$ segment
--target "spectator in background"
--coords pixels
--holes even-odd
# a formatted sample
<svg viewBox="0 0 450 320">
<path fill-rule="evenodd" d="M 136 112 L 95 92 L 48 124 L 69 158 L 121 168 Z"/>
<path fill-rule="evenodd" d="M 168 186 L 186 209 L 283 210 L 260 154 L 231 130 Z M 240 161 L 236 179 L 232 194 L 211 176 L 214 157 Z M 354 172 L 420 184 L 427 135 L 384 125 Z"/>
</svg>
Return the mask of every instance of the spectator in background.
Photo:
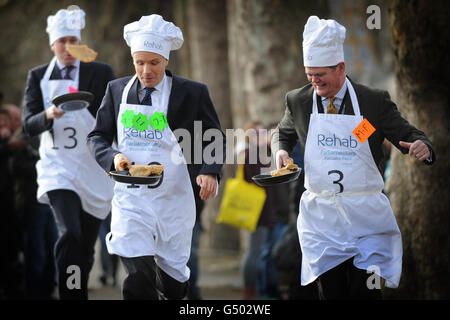
<svg viewBox="0 0 450 320">
<path fill-rule="evenodd" d="M 10 117 L 10 122 L 11 132 L 12 136 L 17 136 L 22 132 L 21 127 L 21 112 L 20 108 L 15 105 L 11 104 L 4 104 L 3 107 L 8 113 Z M 22 147 L 24 144 L 23 142 Z"/>
<path fill-rule="evenodd" d="M 38 203 L 36 197 L 37 187 L 35 166 L 39 156 L 39 137 L 30 138 L 22 133 L 21 126 L 21 110 L 15 105 L 9 104 L 5 106 L 11 117 L 11 129 L 12 133 L 9 144 L 11 151 L 9 167 L 14 180 L 14 202 L 15 212 L 19 220 L 22 249 L 24 257 L 25 295 L 25 299 L 33 299 L 46 300 L 53 299 L 52 294 L 55 287 L 55 267 L 53 253 L 58 234 L 53 215 L 48 205 Z"/>
<path fill-rule="evenodd" d="M 8 299 L 20 299 L 24 297 L 25 292 L 24 265 L 20 253 L 24 249 L 23 246 L 20 217 L 19 212 L 22 206 L 29 202 L 28 198 L 17 199 L 19 178 L 13 169 L 13 165 L 17 164 L 16 155 L 23 150 L 26 144 L 21 137 L 21 113 L 19 108 L 11 104 L 6 104 L 1 107 L 1 122 L 0 126 L 1 146 L 1 162 L 3 175 L 1 186 L 2 208 L 3 212 L 2 221 L 2 225 L 5 229 L 2 232 L 2 244 L 5 250 L 1 252 L 5 259 L 2 263 L 2 270 L 5 274 L 2 273 L 4 280 L 2 287 L 4 288 L 4 297 Z"/>
<path fill-rule="evenodd" d="M 274 202 L 272 188 L 265 186 L 266 196 L 266 200 L 259 218 L 257 226 L 254 232 L 245 231 L 248 244 L 242 260 L 243 282 L 243 300 L 249 300 L 256 299 L 259 294 L 257 290 L 261 258 L 265 243 L 269 233 L 269 229 L 274 223 L 274 210 L 273 206 Z M 252 177 L 261 173 L 261 169 L 268 166 L 261 162 L 260 153 L 260 148 L 267 143 L 266 131 L 261 123 L 256 121 L 251 121 L 246 124 L 244 128 L 248 142 L 246 150 L 245 148 L 244 179 L 248 182 L 253 183 Z M 257 150 L 257 156 L 256 163 L 252 163 L 253 161 L 250 156 L 250 150 Z"/>
<path fill-rule="evenodd" d="M 10 173 L 7 169 L 11 151 L 8 145 L 9 140 L 11 136 L 11 119 L 7 110 L 0 108 L 0 165 L 3 170 L 1 171 L 0 186 L 0 201 L 2 209 L 1 212 L 0 235 L 0 299 L 12 298 L 14 288 L 11 279 L 14 263 L 16 259 L 16 253 L 14 249 L 15 245 L 13 229 L 15 225 L 14 220 L 14 209 L 12 181 L 12 177 Z"/>
<path fill-rule="evenodd" d="M 274 247 L 281 239 L 287 227 L 289 220 L 289 190 L 290 184 L 281 184 L 274 187 L 267 187 L 266 192 L 269 196 L 267 200 L 271 209 L 272 218 L 267 227 L 267 233 L 264 241 L 259 263 L 257 290 L 260 298 L 267 299 L 283 299 L 279 287 L 276 265 L 272 255 L 272 251 Z M 267 134 L 267 149 L 270 155 L 271 134 Z M 276 128 L 276 124 L 269 126 L 271 130 Z"/>
<path fill-rule="evenodd" d="M 7 144 L 8 141 L 11 136 L 11 116 L 10 116 L 8 111 L 2 107 L 0 109 L 0 139 Z"/>
</svg>

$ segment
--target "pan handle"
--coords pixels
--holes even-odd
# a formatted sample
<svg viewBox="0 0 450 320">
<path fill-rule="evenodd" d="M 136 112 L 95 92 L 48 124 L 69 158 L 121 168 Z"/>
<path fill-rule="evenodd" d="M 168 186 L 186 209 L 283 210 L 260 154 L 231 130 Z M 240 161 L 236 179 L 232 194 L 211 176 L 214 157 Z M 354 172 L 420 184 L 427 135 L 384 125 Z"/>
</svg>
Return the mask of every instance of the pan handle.
<svg viewBox="0 0 450 320">
<path fill-rule="evenodd" d="M 161 185 L 163 181 L 164 175 L 164 170 L 161 175 L 161 178 L 157 184 L 153 185 L 148 185 L 147 187 L 150 189 L 159 187 Z M 155 161 L 156 162 L 151 162 L 147 164 L 149 165 L 161 165 L 160 163 Z"/>
</svg>

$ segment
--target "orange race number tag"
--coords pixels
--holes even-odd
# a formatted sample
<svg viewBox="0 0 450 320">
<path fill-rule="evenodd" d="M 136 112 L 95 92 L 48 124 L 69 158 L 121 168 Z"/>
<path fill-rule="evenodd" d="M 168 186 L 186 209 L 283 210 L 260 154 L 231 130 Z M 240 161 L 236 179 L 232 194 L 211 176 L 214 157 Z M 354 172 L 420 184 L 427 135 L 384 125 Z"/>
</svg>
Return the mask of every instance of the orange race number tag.
<svg viewBox="0 0 450 320">
<path fill-rule="evenodd" d="M 360 142 L 362 145 L 376 130 L 365 117 L 364 119 L 352 132 L 355 136 Z"/>
</svg>

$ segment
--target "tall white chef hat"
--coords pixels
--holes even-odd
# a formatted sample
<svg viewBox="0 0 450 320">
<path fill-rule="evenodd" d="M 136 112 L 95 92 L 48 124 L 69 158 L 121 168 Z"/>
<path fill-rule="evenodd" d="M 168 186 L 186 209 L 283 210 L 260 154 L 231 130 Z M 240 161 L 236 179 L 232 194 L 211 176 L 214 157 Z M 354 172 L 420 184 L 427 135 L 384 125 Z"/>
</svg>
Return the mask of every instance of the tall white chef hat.
<svg viewBox="0 0 450 320">
<path fill-rule="evenodd" d="M 305 26 L 303 34 L 303 51 L 304 67 L 325 67 L 337 65 L 339 63 L 344 61 L 344 52 L 343 45 L 345 38 L 346 29 L 334 20 L 329 19 L 329 20 L 320 19 L 316 16 L 310 16 Z"/>
<path fill-rule="evenodd" d="M 85 26 L 85 12 L 77 7 L 73 6 L 76 8 L 67 10 L 63 9 L 59 10 L 55 15 L 50 15 L 47 19 L 47 26 L 46 30 L 49 35 L 49 42 L 51 46 L 57 39 L 68 36 L 72 36 L 76 37 L 81 41 L 81 31 Z"/>
<path fill-rule="evenodd" d="M 179 49 L 182 45 L 184 41 L 181 30 L 171 22 L 166 21 L 159 15 L 153 14 L 148 16 L 142 16 L 140 20 L 125 25 L 124 30 L 124 38 L 127 44 L 131 49 L 131 54 L 138 51 L 142 51 L 153 52 L 159 54 L 169 60 L 170 51 Z"/>
</svg>

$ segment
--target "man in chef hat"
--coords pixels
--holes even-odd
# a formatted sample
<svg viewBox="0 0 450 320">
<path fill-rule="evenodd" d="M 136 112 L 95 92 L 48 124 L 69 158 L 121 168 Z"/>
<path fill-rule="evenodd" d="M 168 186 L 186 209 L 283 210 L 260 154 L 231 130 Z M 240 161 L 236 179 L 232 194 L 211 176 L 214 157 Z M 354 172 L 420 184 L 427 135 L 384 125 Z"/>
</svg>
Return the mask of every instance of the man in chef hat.
<svg viewBox="0 0 450 320">
<path fill-rule="evenodd" d="M 321 299 L 343 299 L 347 298 L 380 299 L 382 285 L 395 288 L 399 284 L 402 261 L 402 245 L 400 232 L 388 199 L 382 192 L 384 185 L 382 175 L 382 145 L 385 137 L 402 152 L 428 165 L 435 161 L 435 155 L 427 136 L 403 119 L 386 91 L 375 90 L 354 82 L 347 77 L 343 46 L 346 29 L 336 21 L 320 19 L 316 16 L 310 16 L 306 24 L 303 35 L 303 59 L 306 75 L 310 84 L 287 93 L 285 114 L 272 136 L 272 149 L 276 155 L 277 167 L 286 165 L 291 151 L 299 138 L 304 151 L 305 191 L 301 197 L 298 230 L 302 254 L 301 285 L 317 282 Z"/>
<path fill-rule="evenodd" d="M 66 44 L 79 44 L 81 40 L 81 31 L 85 25 L 85 12 L 74 5 L 66 9 L 61 9 L 54 15 L 48 17 L 46 30 L 49 37 L 50 50 L 55 54 L 50 63 L 34 68 L 29 72 L 25 92 L 22 118 L 24 131 L 31 136 L 41 136 L 40 150 L 40 159 L 36 165 L 38 186 L 37 197 L 39 202 L 49 204 L 52 208 L 59 232 L 59 237 L 56 243 L 55 254 L 58 278 L 59 299 L 88 299 L 87 289 L 88 277 L 94 258 L 94 247 L 101 221 L 106 218 L 111 208 L 110 202 L 113 194 L 113 185 L 89 153 L 85 140 L 94 123 L 97 112 L 108 82 L 115 78 L 111 66 L 98 62 L 84 63 L 70 55 L 66 49 Z M 92 92 L 94 100 L 87 108 L 77 111 L 65 112 L 53 104 L 52 100 L 58 96 L 67 94 L 75 90 Z M 42 242 L 46 239 L 35 239 Z"/>
<path fill-rule="evenodd" d="M 107 246 L 110 253 L 119 255 L 128 274 L 123 285 L 123 299 L 180 299 L 185 297 L 190 271 L 187 265 L 190 254 L 192 231 L 195 221 L 195 198 L 205 200 L 216 195 L 219 175 L 223 161 L 219 163 L 192 163 L 189 154 L 194 155 L 194 144 L 201 147 L 202 153 L 209 144 L 201 142 L 202 136 L 194 136 L 194 121 L 200 121 L 203 132 L 213 128 L 222 135 L 225 150 L 225 139 L 206 85 L 179 77 L 166 69 L 171 51 L 179 49 L 184 41 L 181 30 L 172 23 L 164 20 L 160 15 L 153 14 L 124 26 L 124 38 L 130 48 L 136 74 L 110 82 L 98 113 L 95 127 L 88 137 L 88 146 L 102 168 L 107 172 L 114 170 L 120 171 L 129 168 L 133 163 L 143 165 L 156 162 L 165 166 L 161 183 L 154 186 L 141 185 L 136 188 L 124 183 L 116 182 L 112 208 L 111 232 L 107 236 Z M 192 143 L 181 148 L 178 137 L 179 132 L 189 133 L 182 140 L 188 139 Z M 117 140 L 117 147 L 111 144 Z"/>
</svg>

